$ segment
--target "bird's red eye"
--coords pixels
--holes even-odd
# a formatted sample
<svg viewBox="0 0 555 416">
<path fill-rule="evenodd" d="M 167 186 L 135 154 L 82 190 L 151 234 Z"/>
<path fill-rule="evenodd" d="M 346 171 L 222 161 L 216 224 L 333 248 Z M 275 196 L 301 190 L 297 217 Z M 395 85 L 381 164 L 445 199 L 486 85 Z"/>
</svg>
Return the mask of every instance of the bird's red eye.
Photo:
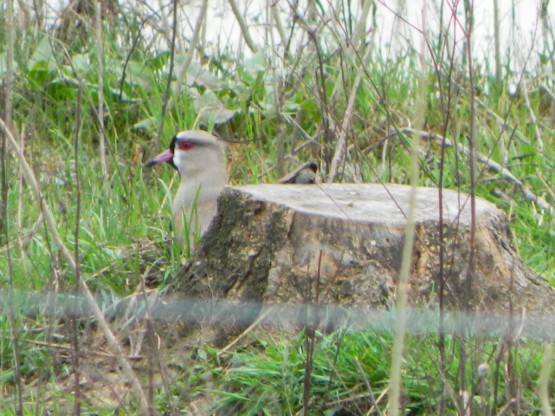
<svg viewBox="0 0 555 416">
<path fill-rule="evenodd" d="M 183 151 L 188 151 L 192 149 L 194 145 L 191 142 L 187 141 L 178 141 L 177 144 L 178 144 L 178 148 Z"/>
</svg>

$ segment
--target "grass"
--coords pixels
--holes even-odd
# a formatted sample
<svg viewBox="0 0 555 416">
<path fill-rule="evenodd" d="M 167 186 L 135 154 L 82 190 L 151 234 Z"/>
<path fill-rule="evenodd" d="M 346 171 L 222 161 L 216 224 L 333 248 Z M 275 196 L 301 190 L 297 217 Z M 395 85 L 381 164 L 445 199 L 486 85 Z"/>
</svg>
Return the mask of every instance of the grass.
<svg viewBox="0 0 555 416">
<path fill-rule="evenodd" d="M 107 142 L 108 176 L 102 177 L 99 150 L 97 53 L 92 33 L 69 41 L 58 38 L 53 27 L 20 32 L 13 85 L 3 93 L 12 99 L 13 132 L 17 132 L 66 247 L 79 256 L 79 271 L 104 309 L 117 299 L 138 294 L 144 278 L 152 275 L 164 285 L 170 282 L 184 260 L 171 242 L 171 200 L 177 180 L 173 171 L 165 166 L 147 171 L 142 163 L 164 147 L 176 131 L 201 126 L 245 143 L 230 145 L 230 175 L 232 184 L 273 182 L 279 176 L 276 167 L 280 153 L 277 138 L 281 127 L 286 131 L 281 147 L 296 160 L 317 160 L 326 172 L 335 146 L 335 137 L 323 139 L 323 119 L 338 127 L 344 119 L 348 94 L 357 71 L 364 71 L 348 136 L 349 162 L 359 170 L 356 178 L 340 170 L 337 181 L 408 183 L 410 158 L 407 136 L 387 136 L 395 128 L 409 127 L 414 118 L 419 73 L 418 54 L 410 50 L 386 57 L 377 49 L 360 69 L 340 54 L 322 48 L 319 61 L 312 43 L 288 57 L 273 55 L 270 49 L 250 59 L 224 51 L 194 59 L 201 76 L 184 86 L 164 115 L 161 133 L 158 137 L 171 49 L 162 37 L 151 43 L 138 31 L 141 23 L 130 18 L 104 25 L 104 131 Z M 315 333 L 315 353 L 308 352 L 306 331 L 287 337 L 260 330 L 229 355 L 221 355 L 217 347 L 181 345 L 179 336 L 160 351 L 142 350 L 148 362 L 137 370 L 159 412 L 175 414 L 194 405 L 222 414 L 297 414 L 305 410 L 305 375 L 308 359 L 312 360 L 309 414 L 367 414 L 373 405 L 385 413 L 393 339 L 389 333 Z M 70 341 L 75 333 L 71 318 L 50 317 L 45 311 L 29 313 L 31 306 L 22 301 L 11 316 L 5 305 L 0 316 L 0 401 L 7 404 L 0 414 L 77 413 L 76 402 L 84 413 L 113 414 L 120 409 L 133 414 L 139 407 L 129 395 L 121 402 L 108 400 L 112 391 L 93 379 L 95 367 L 110 375 L 115 363 L 101 354 L 108 350 L 95 323 L 87 318 L 78 322 L 81 356 Z M 539 341 L 446 338 L 446 368 L 443 376 L 437 336 L 411 336 L 406 341 L 402 374 L 403 392 L 401 403 L 408 414 L 461 414 L 459 395 L 462 381 L 466 382 L 475 414 L 498 414 L 506 410 L 518 415 L 540 412 L 537 383 L 543 351 Z M 521 75 L 528 83 L 515 90 L 509 65 L 501 84 L 483 67 L 475 68 L 477 95 L 483 105 L 477 105 L 477 152 L 505 166 L 526 188 L 552 206 L 555 202 L 555 144 L 551 115 L 555 104 L 540 82 L 552 89 L 551 80 L 535 77 L 546 68 L 531 68 Z M 0 213 L 0 285 L 2 293 L 72 293 L 77 278 L 64 261 L 40 217 L 40 211 L 14 159 L 6 155 L 5 215 Z M 480 163 L 475 193 L 506 211 L 520 256 L 532 269 L 555 284 L 554 212 L 528 200 L 516 185 Z M 424 129 L 467 146 L 470 107 L 469 82 L 458 55 L 451 60 L 429 60 Z M 471 192 L 466 156 L 449 147 L 442 158 L 439 143 L 421 138 L 420 184 L 437 187 L 442 174 L 443 187 Z M 131 320 L 109 322 L 124 346 L 129 349 L 144 328 Z M 201 106 L 204 101 L 235 112 L 233 117 L 221 124 Z M 80 370 L 89 399 L 76 399 L 75 368 Z M 279 83 L 269 58 L 280 59 L 288 76 Z M 461 359 L 469 376 L 463 381 L 458 372 Z M 460 65 L 462 73 L 448 75 L 450 64 Z M 8 41 L 0 47 L 1 62 L 6 61 Z M 168 385 L 152 376 L 152 372 L 172 379 Z M 90 399 L 92 391 L 103 393 L 105 401 Z M 487 375 L 479 376 L 479 367 L 487 362 Z M 301 150 L 307 135 L 317 139 Z M 329 108 L 323 107 L 323 94 L 331 101 Z M 541 127 L 543 147 L 535 134 Z M 125 387 L 114 381 L 112 390 Z M 286 122 L 285 114 L 297 123 Z M 529 104 L 522 93 L 526 87 Z M 323 89 L 320 68 L 325 75 Z"/>
<path fill-rule="evenodd" d="M 211 411 L 218 411 L 224 414 L 296 414 L 302 406 L 306 350 L 304 332 L 294 338 L 277 337 L 263 332 L 252 344 L 225 358 L 210 350 L 204 354 L 204 362 L 212 367 L 212 376 L 217 382 L 217 388 L 210 383 L 204 392 L 212 404 Z M 384 410 L 389 380 L 389 354 L 393 340 L 392 336 L 384 333 L 347 333 L 338 332 L 331 334 L 317 334 L 317 347 L 314 354 L 311 414 L 366 414 L 374 406 Z M 403 376 L 404 405 L 408 414 L 437 414 L 442 391 L 447 389 L 449 398 L 448 415 L 456 411 L 458 341 L 450 336 L 447 340 L 450 364 L 445 381 L 438 377 L 440 365 L 435 337 L 409 336 L 406 343 L 407 355 L 404 365 Z M 505 361 L 510 353 L 517 357 L 514 363 L 523 391 L 530 392 L 535 390 L 536 375 L 541 364 L 541 344 L 530 343 L 517 351 L 508 349 L 508 344 L 476 339 L 467 345 L 471 353 L 468 370 L 471 375 L 472 395 L 472 408 L 480 414 L 495 401 L 500 408 L 507 404 L 507 379 L 497 360 Z M 534 413 L 540 407 L 536 395 L 527 393 L 522 399 L 522 414 Z M 481 376 L 478 368 L 486 369 Z M 493 388 L 497 382 L 498 392 Z"/>
</svg>

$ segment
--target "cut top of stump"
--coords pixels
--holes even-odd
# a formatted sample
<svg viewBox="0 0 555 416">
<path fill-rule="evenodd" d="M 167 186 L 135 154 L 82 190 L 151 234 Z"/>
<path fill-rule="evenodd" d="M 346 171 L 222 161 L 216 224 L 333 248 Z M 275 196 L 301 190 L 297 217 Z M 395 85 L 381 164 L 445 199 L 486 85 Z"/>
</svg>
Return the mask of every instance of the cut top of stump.
<svg viewBox="0 0 555 416">
<path fill-rule="evenodd" d="M 288 207 L 298 213 L 328 217 L 357 222 L 380 224 L 396 227 L 406 225 L 410 206 L 411 189 L 404 185 L 355 184 L 326 184 L 316 186 L 294 185 L 258 185 L 241 186 L 239 191 L 252 195 L 255 199 L 268 201 Z M 471 199 L 469 195 L 456 191 L 444 189 L 442 193 L 443 222 L 450 223 L 458 222 L 463 225 L 471 225 Z M 418 223 L 437 222 L 439 218 L 439 190 L 435 188 L 416 187 L 416 207 L 414 221 Z M 503 214 L 495 205 L 480 198 L 475 197 L 476 221 L 480 222 Z"/>
</svg>

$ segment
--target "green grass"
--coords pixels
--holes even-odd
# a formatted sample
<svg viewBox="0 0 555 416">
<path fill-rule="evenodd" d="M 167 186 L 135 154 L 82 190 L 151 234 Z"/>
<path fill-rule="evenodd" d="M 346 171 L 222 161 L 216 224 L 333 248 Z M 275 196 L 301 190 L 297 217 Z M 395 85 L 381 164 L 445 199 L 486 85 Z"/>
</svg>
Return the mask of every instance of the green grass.
<svg viewBox="0 0 555 416">
<path fill-rule="evenodd" d="M 303 383 L 306 359 L 306 339 L 302 331 L 297 338 L 277 337 L 261 332 L 249 346 L 235 352 L 226 359 L 218 358 L 216 350 L 205 353 L 205 365 L 212 366 L 212 377 L 218 381 L 203 392 L 213 403 L 212 410 L 228 414 L 274 414 L 295 415 L 303 406 Z M 389 334 L 359 332 L 343 334 L 339 331 L 332 334 L 317 334 L 312 377 L 310 414 L 366 414 L 376 401 L 381 411 L 385 411 L 386 401 L 381 395 L 386 394 L 389 380 L 390 352 L 393 340 Z M 511 354 L 514 358 L 513 364 L 519 375 L 519 387 L 525 393 L 521 403 L 526 414 L 537 412 L 539 405 L 534 393 L 536 376 L 541 364 L 541 345 L 533 343 L 512 349 L 507 344 L 485 340 L 475 340 L 466 344 L 469 361 L 468 369 L 473 410 L 477 411 L 492 405 L 495 397 L 498 408 L 507 404 L 507 379 L 502 368 Z M 459 358 L 459 344 L 456 338 L 447 337 L 446 345 L 448 364 L 445 382 L 440 379 L 440 360 L 435 336 L 410 336 L 407 340 L 403 376 L 404 406 L 409 414 L 437 414 L 442 390 L 447 390 L 447 414 L 456 413 L 458 384 L 456 363 Z M 489 370 L 482 378 L 478 374 L 478 367 L 486 363 Z M 497 397 L 494 391 L 494 383 L 498 384 Z"/>
</svg>

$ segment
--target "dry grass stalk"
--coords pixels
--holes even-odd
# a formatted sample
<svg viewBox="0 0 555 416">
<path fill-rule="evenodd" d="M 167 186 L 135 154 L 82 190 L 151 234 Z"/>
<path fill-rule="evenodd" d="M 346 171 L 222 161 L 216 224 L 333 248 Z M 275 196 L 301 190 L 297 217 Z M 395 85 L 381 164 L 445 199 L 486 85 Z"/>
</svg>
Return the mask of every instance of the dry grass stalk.
<svg viewBox="0 0 555 416">
<path fill-rule="evenodd" d="M 62 255 L 76 276 L 80 276 L 78 266 L 73 256 L 63 242 L 61 237 L 58 231 L 54 217 L 49 207 L 46 203 L 40 190 L 37 180 L 22 151 L 11 132 L 7 127 L 3 120 L 0 119 L 0 128 L 4 133 L 18 160 L 22 168 L 23 173 L 32 190 L 34 196 L 39 205 L 45 221 L 55 243 L 58 247 Z M 125 358 L 122 348 L 110 328 L 84 279 L 80 278 L 78 282 L 79 287 L 99 326 L 105 337 L 112 352 L 115 356 L 124 373 L 132 385 L 132 389 L 138 400 L 141 409 L 144 414 L 149 414 L 149 407 L 142 388 L 132 368 Z"/>
</svg>

